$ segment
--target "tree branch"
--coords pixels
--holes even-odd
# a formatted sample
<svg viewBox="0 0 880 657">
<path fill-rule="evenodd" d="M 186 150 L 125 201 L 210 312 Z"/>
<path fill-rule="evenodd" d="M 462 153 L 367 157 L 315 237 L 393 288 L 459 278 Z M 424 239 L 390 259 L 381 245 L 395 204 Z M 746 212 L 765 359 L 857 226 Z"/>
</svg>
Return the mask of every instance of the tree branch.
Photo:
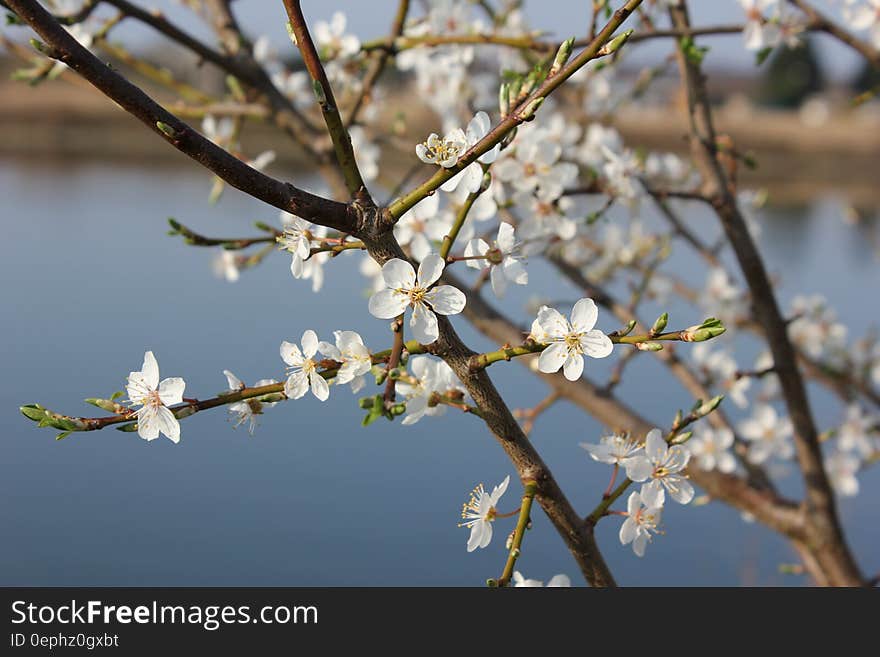
<svg viewBox="0 0 880 657">
<path fill-rule="evenodd" d="M 357 215 L 355 209 L 345 204 L 325 199 L 273 178 L 249 166 L 203 136 L 159 105 L 140 89 L 112 70 L 81 45 L 42 7 L 34 0 L 6 0 L 10 8 L 48 43 L 50 56 L 65 63 L 125 110 L 147 125 L 150 129 L 176 148 L 216 174 L 230 185 L 280 209 L 285 210 L 312 222 L 349 233 L 356 227 Z"/>
</svg>

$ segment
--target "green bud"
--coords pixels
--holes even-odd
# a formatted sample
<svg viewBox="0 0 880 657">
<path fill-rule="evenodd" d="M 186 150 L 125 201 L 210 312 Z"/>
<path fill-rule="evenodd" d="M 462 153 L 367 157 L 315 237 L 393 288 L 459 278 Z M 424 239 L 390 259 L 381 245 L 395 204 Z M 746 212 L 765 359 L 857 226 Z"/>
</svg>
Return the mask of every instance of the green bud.
<svg viewBox="0 0 880 657">
<path fill-rule="evenodd" d="M 486 580 L 486 583 L 487 587 L 492 588 L 498 588 L 498 581 L 495 579 L 490 578 Z"/>
<path fill-rule="evenodd" d="M 62 440 L 68 436 L 73 432 L 69 431 L 66 431 L 61 433 L 57 434 L 56 438 L 56 442 Z"/>
<path fill-rule="evenodd" d="M 523 121 L 530 121 L 534 119 L 537 111 L 544 102 L 544 97 L 542 96 L 534 99 L 519 113 L 519 118 Z"/>
<path fill-rule="evenodd" d="M 58 54 L 56 50 L 51 46 L 35 38 L 31 38 L 29 42 L 32 47 L 39 52 L 44 55 L 51 58 L 57 58 Z"/>
<path fill-rule="evenodd" d="M 358 403 L 360 408 L 364 410 L 371 409 L 373 405 L 373 397 L 366 397 L 360 399 Z"/>
<path fill-rule="evenodd" d="M 186 406 L 173 412 L 177 419 L 183 419 L 192 415 L 197 412 L 197 408 L 194 406 Z"/>
<path fill-rule="evenodd" d="M 681 424 L 683 416 L 682 411 L 679 409 L 676 414 L 673 421 L 672 425 L 673 429 L 674 429 L 678 428 Z"/>
<path fill-rule="evenodd" d="M 110 400 L 113 401 L 120 398 L 124 396 L 126 394 L 122 391 L 116 391 L 110 396 Z"/>
<path fill-rule="evenodd" d="M 498 96 L 500 114 L 502 118 L 506 117 L 509 113 L 510 107 L 509 92 L 510 94 L 510 84 L 504 81 L 499 88 L 499 98 Z"/>
<path fill-rule="evenodd" d="M 635 344 L 636 348 L 642 351 L 655 352 L 661 351 L 663 347 L 662 343 L 654 341 L 648 341 L 650 342 L 637 343 Z"/>
<path fill-rule="evenodd" d="M 631 333 L 634 329 L 637 323 L 638 322 L 634 319 L 628 322 L 626 326 L 621 330 L 617 332 L 621 336 L 625 336 Z"/>
<path fill-rule="evenodd" d="M 702 404 L 699 408 L 694 411 L 694 415 L 698 417 L 704 417 L 715 410 L 720 404 L 724 398 L 724 395 L 719 395 Z"/>
<path fill-rule="evenodd" d="M 122 405 L 110 400 L 98 398 L 88 398 L 83 401 L 89 404 L 111 413 L 120 413 L 126 410 Z"/>
<path fill-rule="evenodd" d="M 392 406 L 390 410 L 392 416 L 397 416 L 401 415 L 406 412 L 406 406 L 403 402 Z"/>
<path fill-rule="evenodd" d="M 668 313 L 665 312 L 657 318 L 652 327 L 650 332 L 652 335 L 656 335 L 662 333 L 665 329 L 668 323 Z"/>
<path fill-rule="evenodd" d="M 177 134 L 173 127 L 170 125 L 161 121 L 157 121 L 156 126 L 160 132 L 161 132 L 169 138 L 174 139 L 176 138 Z"/>
<path fill-rule="evenodd" d="M 327 104 L 327 99 L 323 88 L 321 84 L 318 80 L 313 80 L 313 85 L 312 83 L 314 93 L 317 100 L 320 105 L 323 106 Z"/>
<path fill-rule="evenodd" d="M 683 331 L 681 337 L 683 341 L 690 342 L 699 342 L 708 340 L 723 334 L 726 330 L 721 320 L 714 318 L 707 318 L 702 324 L 689 327 Z"/>
<path fill-rule="evenodd" d="M 634 29 L 630 29 L 615 37 L 608 42 L 598 51 L 597 56 L 606 56 L 612 54 L 621 48 L 633 33 Z"/>
<path fill-rule="evenodd" d="M 670 442 L 670 444 L 675 445 L 680 445 L 686 443 L 693 435 L 693 431 L 687 431 L 682 433 L 675 436 Z"/>
<path fill-rule="evenodd" d="M 46 410 L 38 404 L 31 404 L 31 405 L 20 406 L 20 412 L 29 419 L 36 422 L 40 422 L 46 418 Z"/>
<path fill-rule="evenodd" d="M 393 380 L 399 380 L 401 377 L 402 371 L 398 368 L 394 368 L 388 372 L 388 377 Z"/>
<path fill-rule="evenodd" d="M 549 71 L 548 76 L 552 76 L 559 72 L 565 65 L 571 56 L 575 39 L 574 37 L 570 37 L 561 44 L 557 52 Z"/>
</svg>

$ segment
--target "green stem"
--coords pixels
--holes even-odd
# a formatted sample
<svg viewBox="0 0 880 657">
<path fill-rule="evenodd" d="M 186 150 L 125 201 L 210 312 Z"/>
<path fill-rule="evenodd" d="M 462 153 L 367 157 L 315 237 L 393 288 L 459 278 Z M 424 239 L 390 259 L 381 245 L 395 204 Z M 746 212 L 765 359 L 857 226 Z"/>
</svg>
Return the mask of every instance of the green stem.
<svg viewBox="0 0 880 657">
<path fill-rule="evenodd" d="M 550 345 L 531 340 L 527 340 L 520 345 L 512 347 L 503 347 L 497 350 L 472 356 L 470 360 L 470 366 L 472 370 L 480 370 L 500 361 L 508 361 L 513 358 L 541 352 Z M 691 341 L 686 337 L 687 330 L 680 330 L 653 335 L 649 333 L 643 334 L 620 336 L 612 333 L 607 336 L 613 344 L 623 344 L 636 345 L 661 341 Z"/>
<path fill-rule="evenodd" d="M 444 238 L 439 253 L 440 257 L 446 260 L 466 220 L 468 214 L 477 198 L 484 192 L 483 186 L 476 192 L 469 194 L 460 208 L 453 225 L 449 232 Z M 488 167 L 484 167 L 484 172 L 487 168 Z"/>
<path fill-rule="evenodd" d="M 66 431 L 77 432 L 101 430 L 109 426 L 136 421 L 136 412 L 129 410 L 102 417 L 75 417 L 55 413 L 38 405 L 27 405 L 20 409 L 25 416 L 46 426 L 52 426 Z M 267 395 L 279 395 L 271 401 L 283 401 L 287 399 L 284 395 L 284 381 L 257 387 L 248 387 L 235 391 L 226 392 L 205 400 L 189 400 L 170 409 L 179 420 L 201 411 Z M 341 365 L 333 361 L 323 361 L 324 368 L 318 373 L 325 379 L 331 379 L 336 375 Z M 393 351 L 389 349 L 373 354 L 372 359 L 373 364 L 385 362 L 391 357 Z M 413 340 L 403 344 L 410 354 L 424 353 L 424 348 L 417 341 Z"/>
<path fill-rule="evenodd" d="M 520 554 L 521 547 L 525 532 L 530 520 L 530 512 L 535 495 L 537 491 L 537 483 L 534 481 L 526 481 L 519 517 L 515 530 L 509 554 L 502 574 L 498 580 L 498 587 L 505 587 L 511 580 L 516 562 Z"/>
</svg>

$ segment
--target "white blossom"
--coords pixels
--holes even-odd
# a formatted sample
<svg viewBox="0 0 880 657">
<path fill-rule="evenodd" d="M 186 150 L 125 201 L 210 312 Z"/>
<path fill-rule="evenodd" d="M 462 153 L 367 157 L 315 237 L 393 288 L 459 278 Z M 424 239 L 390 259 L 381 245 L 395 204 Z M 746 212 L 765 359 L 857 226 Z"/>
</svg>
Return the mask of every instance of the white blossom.
<svg viewBox="0 0 880 657">
<path fill-rule="evenodd" d="M 263 413 L 265 409 L 275 406 L 277 402 L 263 402 L 256 398 L 252 398 L 229 404 L 228 413 L 235 417 L 234 429 L 247 422 L 249 435 L 253 435 L 257 424 L 257 416 Z M 244 389 L 246 385 L 228 369 L 223 371 L 230 391 L 238 391 Z M 260 387 L 276 383 L 276 379 L 262 379 L 255 382 L 254 387 Z"/>
<path fill-rule="evenodd" d="M 230 283 L 238 281 L 240 277 L 240 272 L 238 258 L 235 252 L 222 248 L 212 261 L 212 268 L 216 276 L 223 278 Z"/>
<path fill-rule="evenodd" d="M 542 138 L 542 132 L 533 132 L 528 138 L 522 138 L 516 142 L 516 155 L 500 160 L 493 170 L 500 180 L 511 184 L 516 191 L 536 194 L 540 200 L 547 202 L 554 201 L 561 196 L 564 188 L 572 184 L 577 178 L 578 173 L 577 166 L 572 163 L 558 161 L 563 151 L 559 143 Z"/>
<path fill-rule="evenodd" d="M 417 204 L 403 215 L 394 227 L 394 234 L 401 246 L 408 246 L 410 254 L 415 260 L 420 262 L 435 249 L 435 243 L 441 241 L 451 228 L 451 215 L 439 211 L 440 195 L 436 194 L 424 199 Z"/>
<path fill-rule="evenodd" d="M 391 319 L 403 314 L 407 306 L 413 309 L 409 325 L 415 339 L 423 344 L 430 344 L 440 336 L 435 312 L 444 315 L 452 315 L 460 313 L 465 306 L 466 298 L 462 292 L 453 286 L 443 285 L 432 287 L 442 274 L 445 264 L 439 256 L 432 254 L 425 258 L 419 266 L 418 274 L 409 262 L 395 258 L 383 264 L 382 273 L 387 288 L 372 295 L 369 302 L 369 312 L 379 319 Z"/>
<path fill-rule="evenodd" d="M 425 141 L 416 145 L 416 154 L 422 162 L 429 164 L 435 164 L 444 168 L 451 168 L 456 164 L 459 158 L 466 150 L 466 137 L 462 129 L 458 128 L 446 134 L 441 140 L 438 134 L 432 132 Z"/>
<path fill-rule="evenodd" d="M 498 298 L 503 298 L 509 282 L 519 285 L 528 285 L 528 274 L 518 253 L 519 247 L 516 242 L 514 228 L 510 223 L 502 222 L 499 227 L 496 239 L 491 246 L 481 238 L 469 241 L 464 249 L 464 257 L 469 258 L 465 263 L 470 267 L 478 269 L 490 268 L 490 280 L 493 291 Z M 481 260 L 474 256 L 485 256 Z"/>
<path fill-rule="evenodd" d="M 720 428 L 703 427 L 684 445 L 695 460 L 698 467 L 706 471 L 717 470 L 723 473 L 732 473 L 736 468 L 736 461 L 730 450 L 734 442 L 734 435 L 732 431 L 724 427 Z"/>
<path fill-rule="evenodd" d="M 289 375 L 285 383 L 284 391 L 288 398 L 293 399 L 302 398 L 311 389 L 313 395 L 321 401 L 326 401 L 329 396 L 329 386 L 327 382 L 318 371 L 318 363 L 321 361 L 314 358 L 319 351 L 321 345 L 314 330 L 305 330 L 301 340 L 302 350 L 296 344 L 286 341 L 281 342 L 280 352 L 281 357 L 288 367 Z"/>
<path fill-rule="evenodd" d="M 613 345 L 611 341 L 602 331 L 593 329 L 598 317 L 598 309 L 593 299 L 585 298 L 578 301 L 572 309 L 570 322 L 556 310 L 545 306 L 538 313 L 537 322 L 542 332 L 542 341 L 550 344 L 542 351 L 538 361 L 539 371 L 552 374 L 562 368 L 565 376 L 568 380 L 575 381 L 581 377 L 584 367 L 583 355 L 595 358 L 604 358 L 612 353 Z"/>
<path fill-rule="evenodd" d="M 652 539 L 652 533 L 659 533 L 658 527 L 661 520 L 662 508 L 658 506 L 649 506 L 644 503 L 639 492 L 636 491 L 630 494 L 627 503 L 627 517 L 620 528 L 619 539 L 623 545 L 631 544 L 635 554 L 640 557 L 644 556 L 647 545 Z"/>
<path fill-rule="evenodd" d="M 352 392 L 357 393 L 365 386 L 365 375 L 372 369 L 372 357 L 370 351 L 365 345 L 361 336 L 356 331 L 334 331 L 335 346 L 325 342 L 320 345 L 321 351 L 330 358 L 342 363 L 335 377 L 334 384 L 340 384 L 351 383 Z"/>
<path fill-rule="evenodd" d="M 483 484 L 479 484 L 473 491 L 468 502 L 463 505 L 461 516 L 464 521 L 458 526 L 471 528 L 466 550 L 471 553 L 478 548 L 486 548 L 491 541 L 493 532 L 492 524 L 497 514 L 496 506 L 499 500 L 506 491 L 511 477 L 507 476 L 490 494 L 485 491 Z"/>
<path fill-rule="evenodd" d="M 779 0 L 737 0 L 746 13 L 746 25 L 743 31 L 743 36 L 746 49 L 752 51 L 759 51 L 765 48 L 775 47 L 779 43 L 780 35 L 776 23 L 766 18 L 765 12 L 778 10 Z"/>
<path fill-rule="evenodd" d="M 745 394 L 751 384 L 751 379 L 747 376 L 737 377 L 738 368 L 736 362 L 731 355 L 721 350 L 714 349 L 705 341 L 694 346 L 693 356 L 699 367 L 712 383 L 720 386 L 723 390 L 726 397 L 731 399 L 739 408 L 747 408 L 748 400 Z"/>
<path fill-rule="evenodd" d="M 855 30 L 868 30 L 870 40 L 875 48 L 880 48 L 880 0 L 848 0 L 848 4 L 844 7 L 843 12 L 844 18 L 851 28 Z"/>
<path fill-rule="evenodd" d="M 771 406 L 764 404 L 756 406 L 752 417 L 739 423 L 738 429 L 743 438 L 751 442 L 747 455 L 750 462 L 757 464 L 763 463 L 773 456 L 783 459 L 788 459 L 792 457 L 794 449 L 790 439 L 794 429 L 789 418 L 780 418 L 775 409 Z"/>
<path fill-rule="evenodd" d="M 345 33 L 347 20 L 343 12 L 337 11 L 333 13 L 329 23 L 325 21 L 317 21 L 314 26 L 314 32 L 315 44 L 323 59 L 330 59 L 350 57 L 358 53 L 360 49 L 360 41 L 357 36 Z"/>
<path fill-rule="evenodd" d="M 620 434 L 615 433 L 610 435 L 600 437 L 600 444 L 581 443 L 580 446 L 587 451 L 594 460 L 603 463 L 617 465 L 625 467 L 630 460 L 642 451 L 643 444 L 626 433 Z"/>
<path fill-rule="evenodd" d="M 840 450 L 857 453 L 863 458 L 871 458 L 878 452 L 878 446 L 871 434 L 878 422 L 877 418 L 865 413 L 860 405 L 852 402 L 846 409 L 844 421 L 838 429 L 837 443 Z"/>
<path fill-rule="evenodd" d="M 695 491 L 685 475 L 681 474 L 689 461 L 690 455 L 682 446 L 669 446 L 659 430 L 654 428 L 646 436 L 644 454 L 639 454 L 628 460 L 626 464 L 627 477 L 636 482 L 646 482 L 641 488 L 640 496 L 645 505 L 652 507 L 663 507 L 666 490 L 677 503 L 687 504 L 693 499 Z"/>
<path fill-rule="evenodd" d="M 826 472 L 833 487 L 838 494 L 849 497 L 856 496 L 859 491 L 859 482 L 856 476 L 861 466 L 859 459 L 851 454 L 843 451 L 835 451 L 823 461 Z"/>
<path fill-rule="evenodd" d="M 298 279 L 303 277 L 304 263 L 309 258 L 311 246 L 311 236 L 312 224 L 290 213 L 282 211 L 281 219 L 284 226 L 282 234 L 276 238 L 279 248 L 292 254 L 292 260 L 290 269 L 293 276 Z"/>
<path fill-rule="evenodd" d="M 479 163 L 490 164 L 494 162 L 498 155 L 500 148 L 500 144 L 496 144 L 493 148 L 483 154 L 457 174 L 440 186 L 443 191 L 450 192 L 460 188 L 470 194 L 476 193 L 481 188 L 483 177 L 483 170 Z M 464 152 L 473 147 L 489 133 L 491 126 L 490 118 L 484 111 L 478 111 L 468 124 L 464 133 L 465 141 Z"/>
<path fill-rule="evenodd" d="M 406 414 L 402 421 L 402 425 L 413 425 L 426 415 L 431 416 L 442 415 L 447 408 L 443 405 L 430 406 L 429 401 L 432 394 L 437 393 L 443 394 L 453 390 L 465 392 L 449 365 L 443 361 L 426 355 L 419 355 L 409 358 L 408 366 L 412 379 L 398 381 L 396 387 L 397 392 L 406 398 Z"/>
<path fill-rule="evenodd" d="M 168 407 L 182 402 L 185 383 L 183 379 L 178 377 L 166 378 L 160 382 L 158 363 L 152 351 L 146 351 L 141 371 L 132 372 L 128 375 L 126 390 L 130 404 L 142 406 L 137 411 L 138 435 L 148 441 L 158 438 L 160 432 L 169 438 L 173 443 L 178 443 L 180 438 L 180 425 L 174 414 Z"/>
<path fill-rule="evenodd" d="M 539 580 L 529 579 L 525 578 L 519 571 L 514 571 L 512 578 L 513 588 L 524 587 L 534 587 L 539 588 L 544 586 L 543 582 Z M 559 574 L 552 577 L 550 581 L 546 585 L 548 588 L 553 587 L 570 587 L 571 583 L 570 578 L 564 574 Z"/>
</svg>

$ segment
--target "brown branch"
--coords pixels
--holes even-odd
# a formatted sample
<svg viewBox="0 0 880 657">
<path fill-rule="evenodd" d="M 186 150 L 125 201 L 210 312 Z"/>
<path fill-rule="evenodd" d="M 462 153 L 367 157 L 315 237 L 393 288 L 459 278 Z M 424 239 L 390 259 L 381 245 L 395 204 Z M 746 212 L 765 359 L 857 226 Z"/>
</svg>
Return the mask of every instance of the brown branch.
<svg viewBox="0 0 880 657">
<path fill-rule="evenodd" d="M 788 0 L 790 4 L 801 10 L 811 21 L 811 29 L 829 34 L 859 53 L 872 64 L 873 68 L 880 68 L 880 51 L 868 43 L 856 37 L 847 30 L 841 27 L 803 0 Z"/>
<path fill-rule="evenodd" d="M 352 201 L 364 206 L 373 207 L 375 204 L 364 182 L 355 158 L 350 136 L 343 122 L 330 85 L 303 15 L 299 0 L 284 0 L 284 5 L 290 20 L 290 25 L 307 70 L 312 78 L 314 90 L 326 125 L 332 141 L 337 161 Z"/>
<path fill-rule="evenodd" d="M 833 493 L 824 469 L 818 437 L 802 377 L 797 365 L 796 355 L 788 336 L 786 323 L 780 311 L 766 270 L 731 190 L 716 148 L 717 141 L 704 77 L 698 64 L 679 47 L 677 56 L 682 83 L 687 94 L 691 149 L 696 164 L 702 175 L 705 193 L 712 199 L 726 236 L 732 246 L 751 293 L 755 315 L 762 327 L 774 360 L 785 400 L 796 434 L 796 453 L 807 491 L 808 527 L 810 546 L 831 582 L 839 584 L 862 585 L 864 581 L 844 539 L 837 515 Z M 678 29 L 687 29 L 689 25 L 687 6 L 670 7 L 671 22 Z"/>
<path fill-rule="evenodd" d="M 757 520 L 795 540 L 802 540 L 802 516 L 797 505 L 777 495 L 771 490 L 761 490 L 752 486 L 745 480 L 735 476 L 714 471 L 706 472 L 691 466 L 687 474 L 711 496 L 755 516 Z M 557 374 L 546 374 L 537 372 L 538 376 L 560 395 L 581 408 L 606 426 L 643 436 L 655 426 L 631 408 L 585 378 L 572 382 Z M 498 343 L 516 343 L 524 338 L 521 330 L 478 295 L 466 290 L 467 302 L 463 314 L 483 334 Z M 444 273 L 445 281 L 465 291 L 467 287 L 448 273 Z M 520 363 L 528 367 L 527 359 L 519 359 Z"/>
<path fill-rule="evenodd" d="M 295 214 L 307 220 L 344 232 L 351 232 L 356 224 L 356 211 L 347 205 L 316 196 L 287 183 L 280 181 L 252 168 L 203 136 L 159 105 L 140 89 L 112 70 L 76 41 L 46 10 L 33 0 L 7 0 L 8 6 L 46 42 L 49 56 L 65 63 L 126 111 L 138 119 L 173 146 L 213 172 L 232 186 L 278 208 Z"/>
</svg>

